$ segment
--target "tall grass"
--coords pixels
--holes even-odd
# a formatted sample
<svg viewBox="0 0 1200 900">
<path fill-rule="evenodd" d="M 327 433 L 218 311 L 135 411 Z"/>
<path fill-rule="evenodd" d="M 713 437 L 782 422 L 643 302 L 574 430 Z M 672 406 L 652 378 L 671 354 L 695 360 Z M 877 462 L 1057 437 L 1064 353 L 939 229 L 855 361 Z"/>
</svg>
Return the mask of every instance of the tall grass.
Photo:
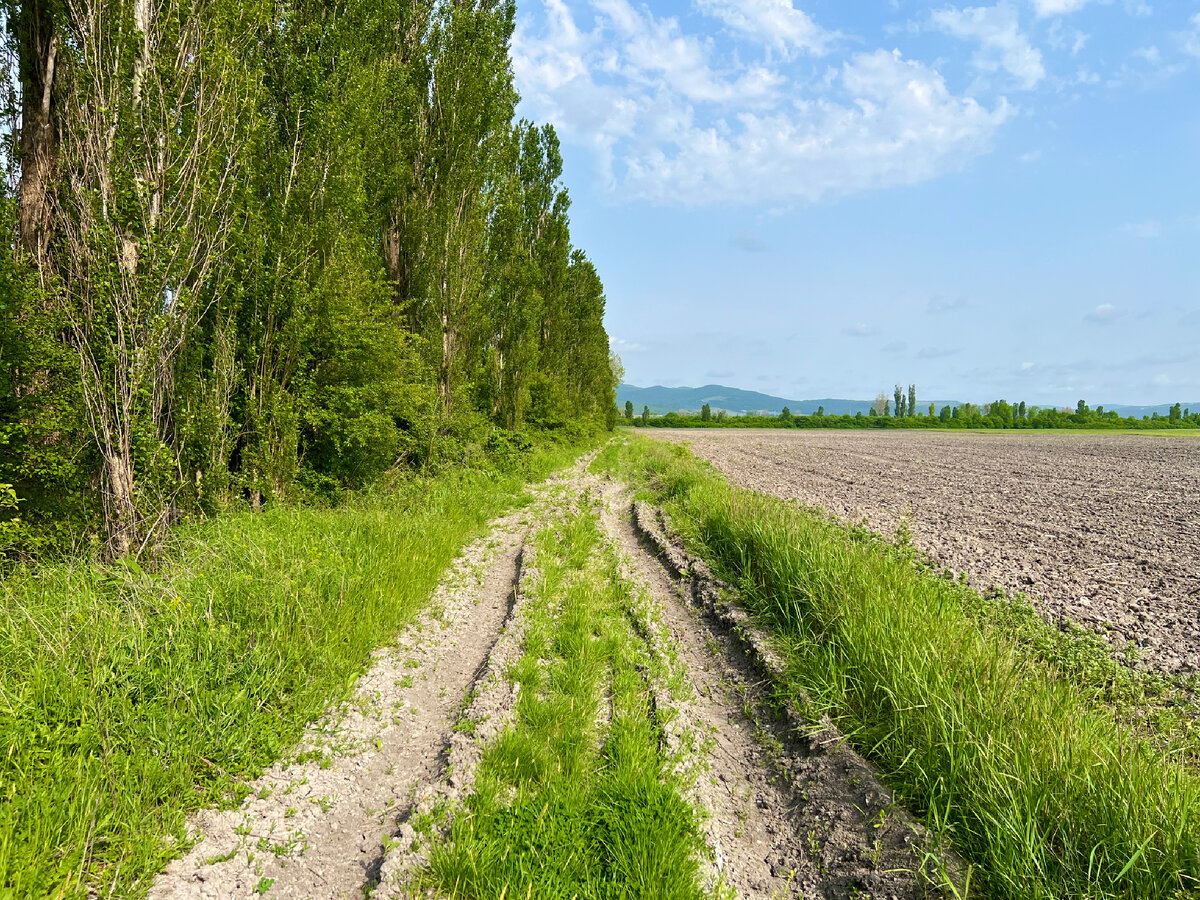
<svg viewBox="0 0 1200 900">
<path fill-rule="evenodd" d="M 616 448 L 606 453 L 608 465 L 626 465 L 644 477 L 692 543 L 741 589 L 746 602 L 779 638 L 789 664 L 789 682 L 815 712 L 828 712 L 861 750 L 880 765 L 888 780 L 933 828 L 950 839 L 974 865 L 986 896 L 1013 898 L 1164 898 L 1193 895 L 1200 883 L 1200 785 L 1190 770 L 1173 762 L 1115 718 L 1110 709 L 1024 645 L 985 623 L 963 600 L 963 589 L 917 566 L 908 552 L 862 537 L 814 513 L 756 493 L 735 489 L 685 452 L 638 440 L 620 461 Z"/>
<path fill-rule="evenodd" d="M 168 837 L 183 840 L 186 812 L 236 797 L 238 783 L 279 757 L 332 700 L 345 695 L 373 651 L 422 608 L 445 566 L 489 518 L 521 499 L 525 475 L 460 469 L 404 484 L 385 496 L 365 497 L 335 510 L 275 507 L 260 514 L 234 514 L 178 530 L 154 573 L 136 565 L 61 564 L 15 571 L 0 586 L 0 897 L 137 895 L 175 851 Z M 560 447 L 537 454 L 526 474 L 537 475 L 567 461 L 575 451 Z"/>
<path fill-rule="evenodd" d="M 703 846 L 695 811 L 684 801 L 663 750 L 659 712 L 652 708 L 646 675 L 663 667 L 633 630 L 626 613 L 632 587 L 620 579 L 611 549 L 603 548 L 594 517 L 585 511 L 568 519 L 560 529 L 547 529 L 537 536 L 539 580 L 529 602 L 522 656 L 508 674 L 521 688 L 513 722 L 485 752 L 477 773 L 476 788 L 454 819 L 448 840 L 433 845 L 428 878 L 442 896 L 457 898 L 534 897 L 552 900 L 614 900 L 619 897 L 652 900 L 699 900 L 698 859 Z"/>
</svg>

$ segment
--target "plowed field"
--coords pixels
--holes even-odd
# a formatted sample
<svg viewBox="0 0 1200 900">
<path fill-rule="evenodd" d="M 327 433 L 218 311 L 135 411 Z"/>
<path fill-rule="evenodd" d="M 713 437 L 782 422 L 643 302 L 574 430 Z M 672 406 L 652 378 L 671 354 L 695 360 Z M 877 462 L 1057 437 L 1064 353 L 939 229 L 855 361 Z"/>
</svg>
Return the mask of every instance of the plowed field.
<svg viewBox="0 0 1200 900">
<path fill-rule="evenodd" d="M 1169 671 L 1200 671 L 1200 440 L 1190 437 L 1025 432 L 992 434 L 929 432 L 678 430 L 647 429 L 641 433 L 689 445 L 695 454 L 711 462 L 734 483 L 813 506 L 890 536 L 905 522 L 917 547 L 942 565 L 966 573 L 976 588 L 1023 592 L 1051 619 L 1067 618 L 1100 632 L 1119 650 L 1133 640 L 1145 664 Z"/>
</svg>

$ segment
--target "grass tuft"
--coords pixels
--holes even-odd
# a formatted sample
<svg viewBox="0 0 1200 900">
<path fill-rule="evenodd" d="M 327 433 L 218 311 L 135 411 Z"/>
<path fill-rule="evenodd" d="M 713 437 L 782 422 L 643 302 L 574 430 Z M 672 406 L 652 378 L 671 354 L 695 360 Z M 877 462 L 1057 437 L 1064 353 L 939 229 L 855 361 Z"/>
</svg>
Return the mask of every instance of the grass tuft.
<svg viewBox="0 0 1200 900">
<path fill-rule="evenodd" d="M 537 536 L 539 579 L 529 602 L 523 653 L 508 675 L 522 686 L 513 722 L 485 752 L 476 775 L 476 788 L 454 820 L 447 840 L 433 847 L 427 879 L 445 896 L 458 898 L 515 897 L 610 900 L 621 898 L 699 899 L 698 863 L 703 847 L 694 810 L 681 798 L 676 778 L 661 750 L 661 731 L 642 672 L 652 667 L 648 648 L 634 632 L 626 612 L 631 588 L 620 580 L 612 551 L 602 545 L 594 517 L 586 512 L 571 517 L 559 530 L 547 529 Z"/>
</svg>

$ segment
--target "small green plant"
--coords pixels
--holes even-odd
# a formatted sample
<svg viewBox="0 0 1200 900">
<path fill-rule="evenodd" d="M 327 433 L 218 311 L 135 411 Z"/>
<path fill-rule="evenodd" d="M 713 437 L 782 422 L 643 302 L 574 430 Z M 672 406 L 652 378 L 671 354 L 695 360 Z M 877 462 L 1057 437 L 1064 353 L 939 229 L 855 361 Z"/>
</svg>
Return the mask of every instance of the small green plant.
<svg viewBox="0 0 1200 900">
<path fill-rule="evenodd" d="M 255 894 L 266 895 L 274 883 L 274 879 L 266 877 L 261 877 L 254 887 Z"/>
</svg>

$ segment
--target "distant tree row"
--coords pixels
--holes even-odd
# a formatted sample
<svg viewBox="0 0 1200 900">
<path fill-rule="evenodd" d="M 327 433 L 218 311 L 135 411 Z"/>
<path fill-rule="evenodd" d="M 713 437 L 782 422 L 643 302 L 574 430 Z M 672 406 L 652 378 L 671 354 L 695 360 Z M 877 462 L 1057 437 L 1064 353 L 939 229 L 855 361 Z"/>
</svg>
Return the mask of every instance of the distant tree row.
<svg viewBox="0 0 1200 900">
<path fill-rule="evenodd" d="M 630 423 L 638 426 L 665 427 L 886 428 L 1078 429 L 1200 428 L 1200 411 L 1194 412 L 1176 403 L 1165 417 L 1156 413 L 1141 418 L 1120 416 L 1116 411 L 1090 407 L 1081 399 L 1074 409 L 1030 406 L 1023 401 L 1013 404 L 1000 400 L 982 406 L 970 403 L 945 405 L 937 412 L 932 403 L 926 411 L 912 413 L 916 406 L 916 387 L 910 384 L 906 394 L 897 386 L 892 399 L 881 393 L 875 400 L 869 413 L 826 415 L 822 406 L 813 415 L 794 415 L 786 406 L 778 416 L 756 415 L 731 416 L 724 409 L 713 413 L 708 404 L 696 415 L 673 412 L 653 417 L 646 406 L 639 421 Z M 892 415 L 892 400 L 899 414 Z"/>
</svg>

